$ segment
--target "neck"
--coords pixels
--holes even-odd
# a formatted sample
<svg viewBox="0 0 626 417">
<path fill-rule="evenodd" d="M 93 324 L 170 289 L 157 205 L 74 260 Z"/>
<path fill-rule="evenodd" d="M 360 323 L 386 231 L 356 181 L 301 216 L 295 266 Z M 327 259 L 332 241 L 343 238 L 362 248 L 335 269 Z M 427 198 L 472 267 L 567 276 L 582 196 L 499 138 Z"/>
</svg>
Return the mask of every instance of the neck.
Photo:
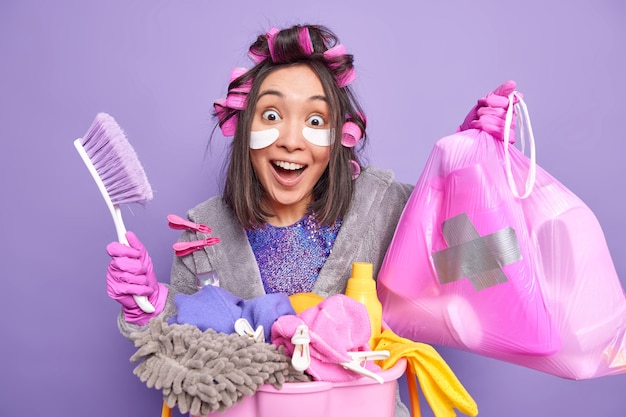
<svg viewBox="0 0 626 417">
<path fill-rule="evenodd" d="M 266 220 L 270 225 L 279 227 L 292 225 L 301 219 L 307 212 L 307 204 L 300 204 L 287 206 L 274 204 L 270 208 L 270 212 L 275 215 L 266 219 Z"/>
</svg>

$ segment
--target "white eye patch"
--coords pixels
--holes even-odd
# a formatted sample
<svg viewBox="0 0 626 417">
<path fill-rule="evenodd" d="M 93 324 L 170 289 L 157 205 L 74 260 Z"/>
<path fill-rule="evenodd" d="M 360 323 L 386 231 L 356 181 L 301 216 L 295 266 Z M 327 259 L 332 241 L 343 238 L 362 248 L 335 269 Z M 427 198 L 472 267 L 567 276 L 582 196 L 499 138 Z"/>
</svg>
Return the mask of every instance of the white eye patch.
<svg viewBox="0 0 626 417">
<path fill-rule="evenodd" d="M 276 141 L 279 137 L 279 133 L 278 129 L 274 128 L 258 131 L 251 131 L 249 145 L 251 149 L 261 149 L 266 147 L 270 145 Z"/>
<path fill-rule="evenodd" d="M 334 140 L 334 136 L 331 129 L 315 129 L 307 127 L 304 127 L 302 133 L 305 139 L 309 142 L 315 145 L 322 146 L 330 146 Z"/>
<path fill-rule="evenodd" d="M 279 138 L 279 129 L 274 128 L 258 131 L 251 131 L 250 136 L 249 145 L 251 149 L 262 149 L 274 143 Z M 303 127 L 302 134 L 305 139 L 312 144 L 320 146 L 330 146 L 334 140 L 333 130 L 329 129 L 315 129 L 307 127 Z"/>
</svg>

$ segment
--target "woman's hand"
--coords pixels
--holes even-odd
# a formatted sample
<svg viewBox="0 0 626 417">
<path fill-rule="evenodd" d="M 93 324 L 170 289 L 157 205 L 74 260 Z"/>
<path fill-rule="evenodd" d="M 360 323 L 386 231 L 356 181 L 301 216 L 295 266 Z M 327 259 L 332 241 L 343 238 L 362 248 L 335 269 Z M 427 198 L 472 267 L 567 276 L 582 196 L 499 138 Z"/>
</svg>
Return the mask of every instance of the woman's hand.
<svg viewBox="0 0 626 417">
<path fill-rule="evenodd" d="M 142 243 L 133 232 L 128 231 L 126 235 L 130 247 L 118 242 L 113 242 L 106 246 L 107 252 L 112 258 L 107 270 L 106 281 L 108 295 L 119 302 L 122 306 L 125 319 L 128 322 L 144 326 L 150 319 L 163 311 L 167 297 L 168 289 L 162 284 L 157 281 L 150 256 Z M 154 313 L 146 313 L 138 306 L 133 296 L 146 296 L 155 309 Z"/>
<path fill-rule="evenodd" d="M 509 104 L 509 95 L 515 91 L 516 86 L 516 82 L 509 80 L 498 87 L 493 91 L 477 101 L 477 104 L 472 108 L 457 131 L 472 129 L 478 129 L 486 132 L 492 135 L 495 139 L 503 140 L 506 115 Z M 512 144 L 515 140 L 515 132 L 516 122 L 515 116 L 512 118 L 509 139 Z M 520 101 L 515 96 L 513 103 Z"/>
</svg>

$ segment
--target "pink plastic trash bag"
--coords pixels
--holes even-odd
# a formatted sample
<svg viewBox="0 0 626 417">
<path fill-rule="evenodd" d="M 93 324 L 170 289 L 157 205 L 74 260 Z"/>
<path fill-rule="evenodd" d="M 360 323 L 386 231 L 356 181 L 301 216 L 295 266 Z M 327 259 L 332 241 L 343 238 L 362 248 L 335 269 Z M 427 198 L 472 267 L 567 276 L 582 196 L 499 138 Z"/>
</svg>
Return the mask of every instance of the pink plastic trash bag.
<svg viewBox="0 0 626 417">
<path fill-rule="evenodd" d="M 626 368 L 626 301 L 600 226 L 594 214 L 580 199 L 535 163 L 534 141 L 525 105 L 519 94 L 518 114 L 523 113 L 521 137 L 524 144 L 524 124 L 530 136 L 530 158 L 509 143 L 508 132 L 513 115 L 512 92 L 503 142 L 476 128 L 441 138 L 432 150 L 424 170 L 404 210 L 378 276 L 378 293 L 383 305 L 383 318 L 394 332 L 412 340 L 458 348 L 571 379 L 583 379 L 624 372 Z"/>
</svg>

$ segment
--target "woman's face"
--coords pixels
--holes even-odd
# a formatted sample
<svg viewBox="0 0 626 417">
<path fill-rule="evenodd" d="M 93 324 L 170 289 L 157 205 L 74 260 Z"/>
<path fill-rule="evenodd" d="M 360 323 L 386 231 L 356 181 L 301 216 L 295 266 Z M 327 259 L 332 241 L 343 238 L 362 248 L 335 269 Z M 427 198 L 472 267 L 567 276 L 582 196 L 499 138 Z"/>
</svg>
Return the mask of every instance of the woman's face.
<svg viewBox="0 0 626 417">
<path fill-rule="evenodd" d="M 250 145 L 250 154 L 253 167 L 266 193 L 266 205 L 275 216 L 267 220 L 272 224 L 281 226 L 293 224 L 303 216 L 312 198 L 313 188 L 329 164 L 331 138 L 329 105 L 321 83 L 316 74 L 307 65 L 297 65 L 276 70 L 268 75 L 261 84 L 251 128 Z"/>
</svg>

